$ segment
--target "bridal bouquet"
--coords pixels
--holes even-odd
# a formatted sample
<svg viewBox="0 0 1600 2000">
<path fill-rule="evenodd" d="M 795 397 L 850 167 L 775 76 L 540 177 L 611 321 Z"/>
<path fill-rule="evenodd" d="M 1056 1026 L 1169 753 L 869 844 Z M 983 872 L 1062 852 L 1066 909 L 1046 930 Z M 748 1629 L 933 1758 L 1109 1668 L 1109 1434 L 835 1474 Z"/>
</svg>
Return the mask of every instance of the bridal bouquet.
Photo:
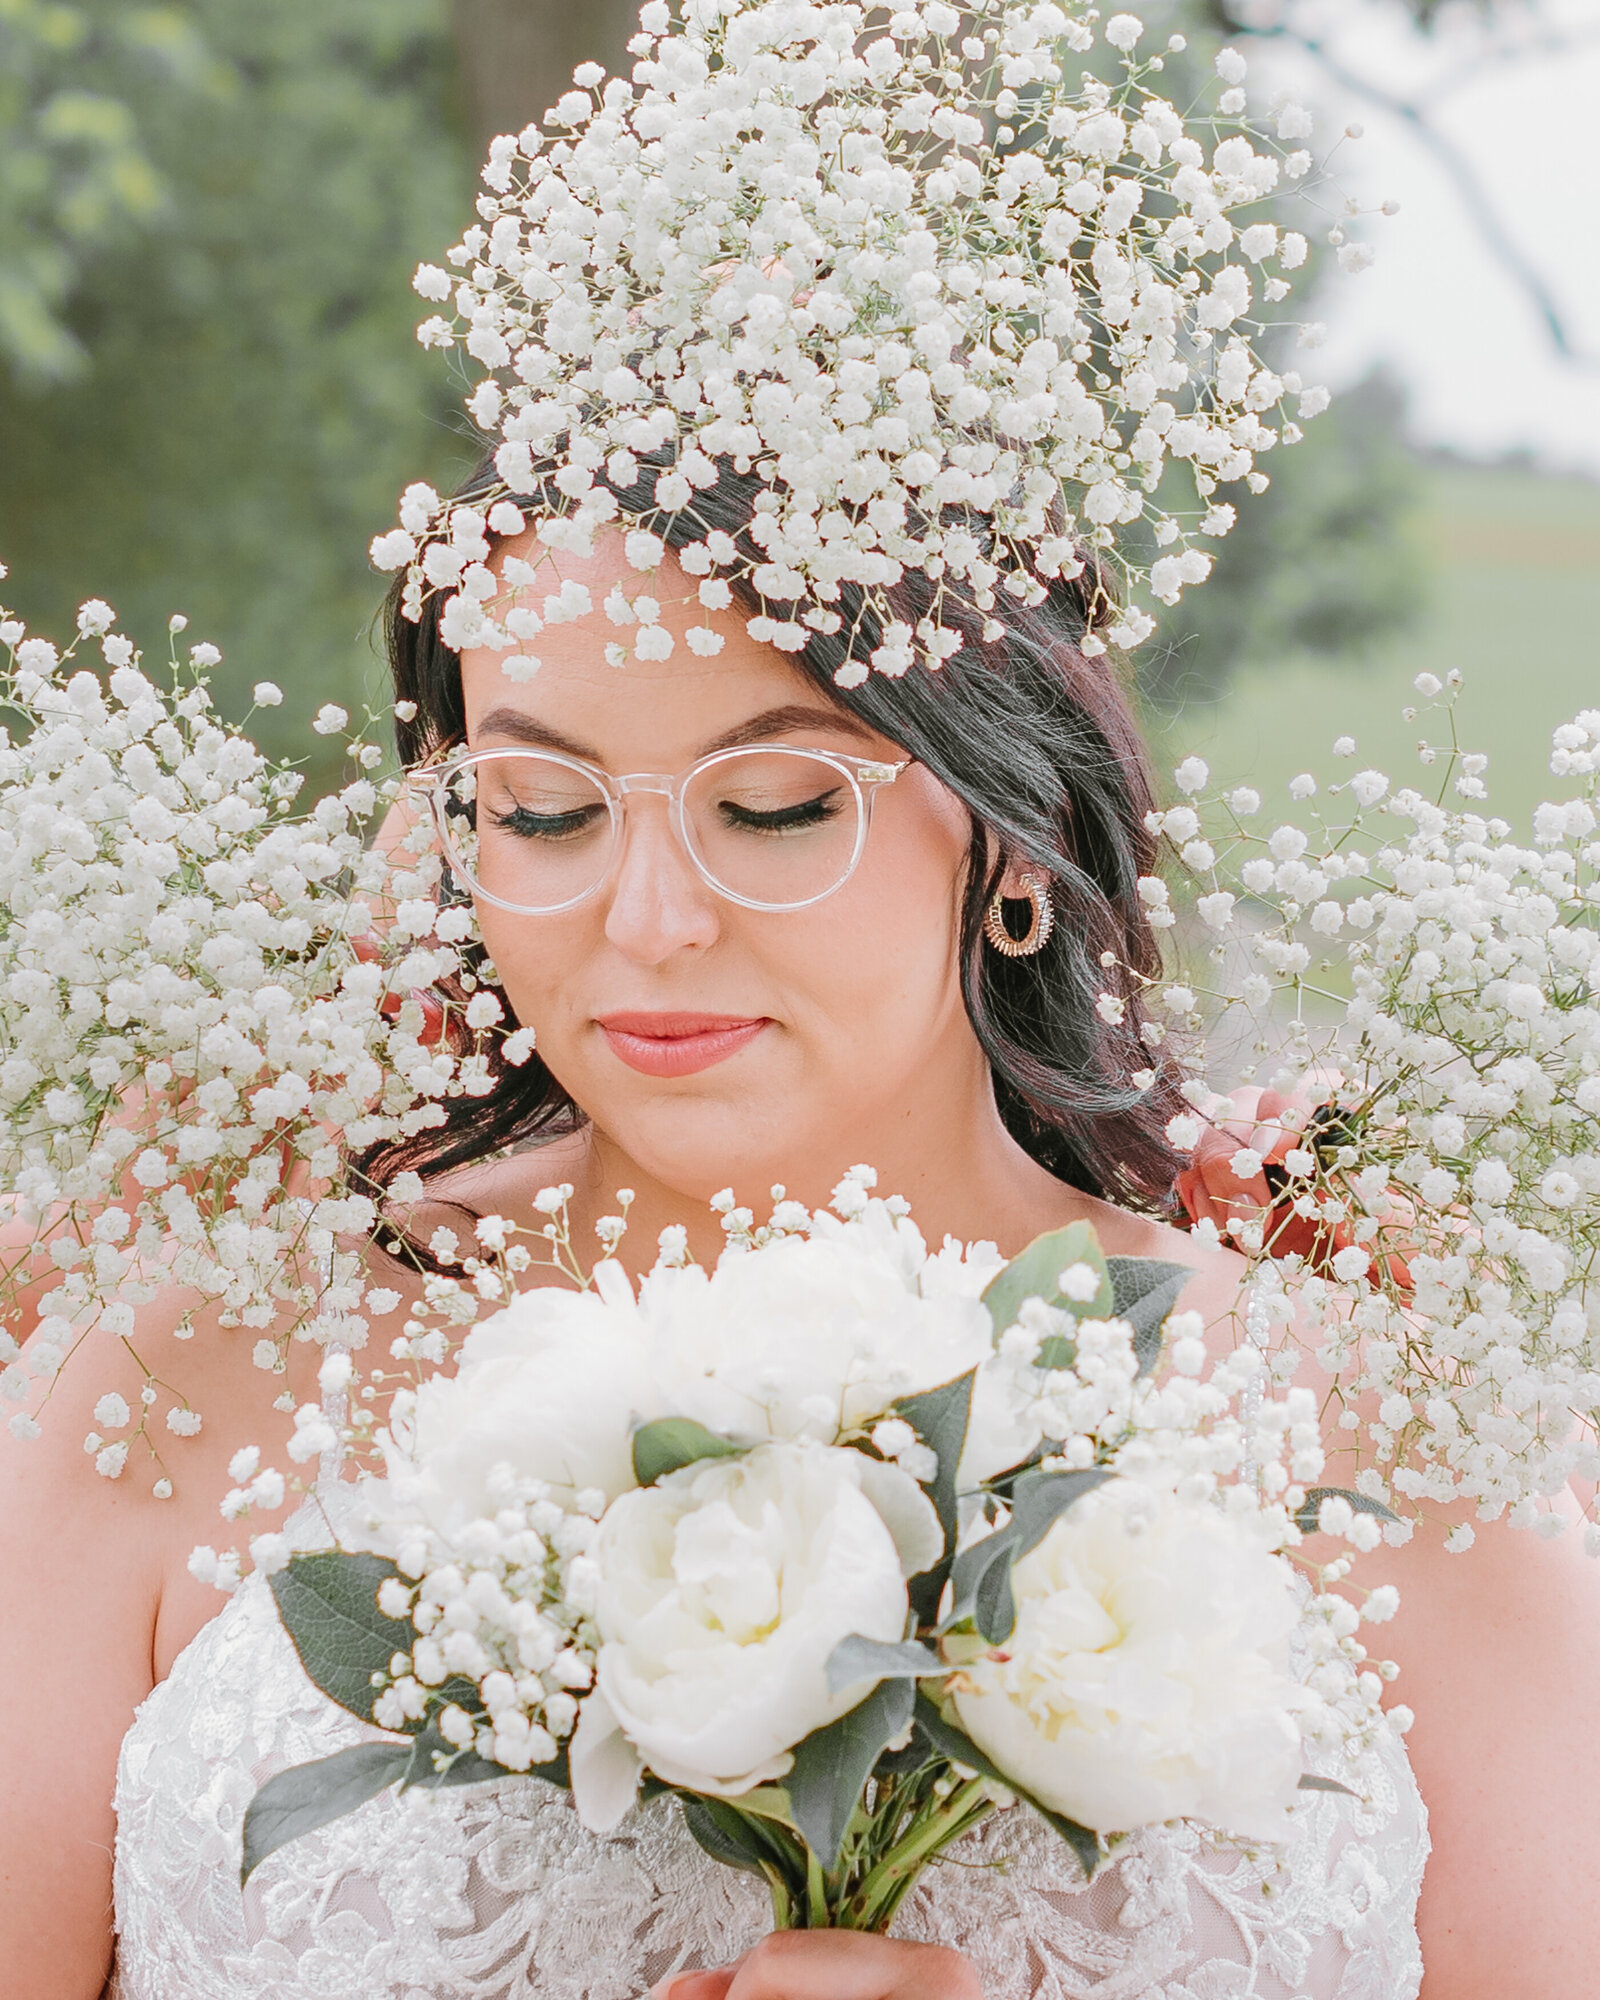
<svg viewBox="0 0 1600 2000">
<path fill-rule="evenodd" d="M 1370 1547 L 1380 1512 L 1310 1486 L 1323 1465 L 1311 1392 L 1272 1395 L 1262 1354 L 1249 1345 L 1208 1367 L 1199 1314 L 1172 1312 L 1187 1267 L 1104 1256 L 1084 1223 L 1041 1238 L 1009 1266 L 987 1244 L 928 1251 L 901 1202 L 876 1199 L 858 1168 L 817 1214 L 781 1199 L 768 1225 L 731 1210 L 728 1248 L 710 1272 L 688 1261 L 673 1231 L 636 1289 L 610 1255 L 578 1286 L 514 1290 L 532 1255 L 496 1217 L 485 1221 L 462 1281 L 505 1303 L 464 1338 L 454 1372 L 425 1374 L 402 1395 L 347 1508 L 349 1546 L 268 1560 L 279 1612 L 314 1683 L 383 1736 L 270 1779 L 245 1821 L 244 1876 L 278 1847 L 394 1785 L 436 1787 L 526 1775 L 568 1788 L 586 1825 L 609 1830 L 640 1800 L 675 1792 L 694 1836 L 714 1858 L 765 1878 L 779 1925 L 884 1929 L 922 1868 L 995 1806 L 1021 1801 L 1050 1820 L 1091 1874 L 1110 1840 L 1136 1826 L 1186 1815 L 1253 1840 L 1285 1835 L 1297 1788 L 1340 1783 L 1304 1775 L 1306 1748 L 1359 1747 L 1384 1725 L 1338 1562 L 1307 1592 L 1282 1555 L 1318 1522 Z M 543 1196 L 549 1237 L 568 1248 L 560 1187 Z M 1369 1615 L 1388 1615 L 1393 1593 L 1374 1592 Z"/>
<path fill-rule="evenodd" d="M 1298 1308 L 1349 1405 L 1339 1422 L 1369 1453 L 1357 1486 L 1412 1505 L 1469 1498 L 1480 1514 L 1558 1535 L 1568 1518 L 1547 1504 L 1571 1482 L 1600 1479 L 1600 1018 L 1600 709 L 1557 727 L 1550 761 L 1555 793 L 1520 830 L 1489 808 L 1486 756 L 1460 748 L 1452 686 L 1423 673 L 1415 688 L 1443 726 L 1421 744 L 1419 783 L 1404 785 L 1358 763 L 1352 738 L 1333 744 L 1351 774 L 1322 785 L 1308 772 L 1290 784 L 1295 816 L 1274 824 L 1253 788 L 1210 794 L 1204 762 L 1190 757 L 1175 774 L 1184 802 L 1155 817 L 1195 879 L 1192 909 L 1213 953 L 1158 995 L 1175 1025 L 1246 1018 L 1275 1092 L 1215 1093 L 1197 1071 L 1186 1088 L 1195 1108 L 1168 1131 L 1247 1200 L 1212 1206 L 1201 1227 L 1221 1227 L 1251 1257 L 1299 1264 Z M 1157 925 L 1177 920 L 1167 884 L 1151 879 L 1140 890 Z M 1473 1528 L 1459 1524 L 1450 1545 L 1469 1546 Z"/>
</svg>

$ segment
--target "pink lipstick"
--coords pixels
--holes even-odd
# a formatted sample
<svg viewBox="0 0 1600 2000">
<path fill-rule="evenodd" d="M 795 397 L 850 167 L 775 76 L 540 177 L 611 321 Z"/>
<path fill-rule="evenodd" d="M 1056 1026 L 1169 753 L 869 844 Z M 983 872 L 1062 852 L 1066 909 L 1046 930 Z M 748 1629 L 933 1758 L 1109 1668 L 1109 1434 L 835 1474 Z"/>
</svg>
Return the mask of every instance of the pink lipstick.
<svg viewBox="0 0 1600 2000">
<path fill-rule="evenodd" d="M 606 1016 L 597 1022 L 614 1054 L 631 1068 L 648 1076 L 669 1077 L 690 1076 L 724 1061 L 752 1042 L 770 1023 L 767 1017 L 736 1017 L 695 1013 L 659 1013 L 627 1012 Z"/>
</svg>

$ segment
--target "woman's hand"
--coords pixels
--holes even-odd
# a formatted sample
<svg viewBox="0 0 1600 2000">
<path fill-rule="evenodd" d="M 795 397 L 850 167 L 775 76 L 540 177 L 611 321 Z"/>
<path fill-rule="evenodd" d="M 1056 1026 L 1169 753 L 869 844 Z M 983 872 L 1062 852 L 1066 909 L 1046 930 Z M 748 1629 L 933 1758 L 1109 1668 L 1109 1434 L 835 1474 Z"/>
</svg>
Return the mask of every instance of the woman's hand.
<svg viewBox="0 0 1600 2000">
<path fill-rule="evenodd" d="M 982 1988 L 969 1961 L 954 1950 L 860 1933 L 833 1931 L 788 1931 L 771 1934 L 731 1967 L 676 1974 L 654 1988 L 651 2000 L 984 2000 Z"/>
<path fill-rule="evenodd" d="M 1259 1220 L 1272 1205 L 1272 1194 L 1264 1168 L 1269 1162 L 1277 1166 L 1298 1140 L 1298 1128 L 1312 1107 L 1302 1100 L 1251 1086 L 1237 1089 L 1229 1095 L 1233 1114 L 1223 1121 L 1203 1113 L 1207 1120 L 1192 1153 L 1191 1164 L 1178 1175 L 1177 1193 L 1192 1223 L 1210 1219 L 1226 1242 L 1231 1222 Z M 1241 1178 L 1233 1162 L 1241 1148 L 1253 1152 L 1262 1164 L 1247 1178 Z M 1299 1115 L 1286 1123 L 1282 1122 L 1284 1111 Z"/>
<path fill-rule="evenodd" d="M 1176 1192 L 1191 1224 L 1210 1220 L 1225 1243 L 1240 1224 L 1254 1224 L 1260 1231 L 1260 1246 L 1275 1258 L 1299 1257 L 1311 1271 L 1326 1275 L 1336 1254 L 1356 1242 L 1348 1221 L 1330 1223 L 1298 1214 L 1282 1165 L 1292 1150 L 1303 1147 L 1320 1105 L 1337 1103 L 1338 1074 L 1311 1072 L 1304 1093 L 1289 1095 L 1252 1086 L 1235 1089 L 1227 1099 L 1215 1099 L 1188 1166 L 1177 1178 Z M 1410 1217 L 1409 1203 L 1391 1195 L 1384 1251 L 1389 1276 L 1402 1295 L 1411 1292 L 1411 1277 L 1404 1253 L 1412 1247 L 1402 1226 Z M 1380 1283 L 1382 1274 L 1375 1258 L 1369 1272 L 1372 1283 Z M 1215 1116 L 1220 1107 L 1232 1107 L 1226 1119 Z M 1240 1175 L 1240 1164 L 1252 1167 L 1248 1175 Z"/>
</svg>

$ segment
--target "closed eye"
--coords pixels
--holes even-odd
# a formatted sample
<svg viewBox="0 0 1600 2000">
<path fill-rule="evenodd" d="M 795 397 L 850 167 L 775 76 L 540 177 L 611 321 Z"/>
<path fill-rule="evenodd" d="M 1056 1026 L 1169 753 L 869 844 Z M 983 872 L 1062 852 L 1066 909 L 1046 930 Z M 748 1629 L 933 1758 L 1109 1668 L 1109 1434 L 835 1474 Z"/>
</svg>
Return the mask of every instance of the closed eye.
<svg viewBox="0 0 1600 2000">
<path fill-rule="evenodd" d="M 581 806 L 561 813 L 538 813 L 522 806 L 493 813 L 492 818 L 495 829 L 526 840 L 557 841 L 575 838 L 589 831 L 597 821 L 608 817 L 604 805 L 598 804 Z"/>
<path fill-rule="evenodd" d="M 778 834 L 802 831 L 826 824 L 837 817 L 842 808 L 839 790 L 831 790 L 794 804 L 772 809 L 759 809 L 726 799 L 718 802 L 718 810 L 724 825 L 731 830 Z"/>
</svg>

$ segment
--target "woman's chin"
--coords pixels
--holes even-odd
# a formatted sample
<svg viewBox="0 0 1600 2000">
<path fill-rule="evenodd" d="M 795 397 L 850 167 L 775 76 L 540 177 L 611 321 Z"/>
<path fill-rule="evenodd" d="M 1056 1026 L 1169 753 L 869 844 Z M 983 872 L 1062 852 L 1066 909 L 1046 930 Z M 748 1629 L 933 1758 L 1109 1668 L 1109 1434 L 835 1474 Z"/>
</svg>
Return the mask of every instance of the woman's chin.
<svg viewBox="0 0 1600 2000">
<path fill-rule="evenodd" d="M 715 1098 L 683 1094 L 645 1108 L 636 1103 L 612 1122 L 599 1113 L 594 1121 L 613 1147 L 656 1182 L 698 1206 L 731 1186 L 738 1201 L 764 1213 L 774 1182 L 784 1182 L 798 1195 L 807 1159 L 818 1150 L 811 1117 L 799 1112 L 788 1120 L 769 1098 L 742 1092 L 735 1097 Z"/>
</svg>

